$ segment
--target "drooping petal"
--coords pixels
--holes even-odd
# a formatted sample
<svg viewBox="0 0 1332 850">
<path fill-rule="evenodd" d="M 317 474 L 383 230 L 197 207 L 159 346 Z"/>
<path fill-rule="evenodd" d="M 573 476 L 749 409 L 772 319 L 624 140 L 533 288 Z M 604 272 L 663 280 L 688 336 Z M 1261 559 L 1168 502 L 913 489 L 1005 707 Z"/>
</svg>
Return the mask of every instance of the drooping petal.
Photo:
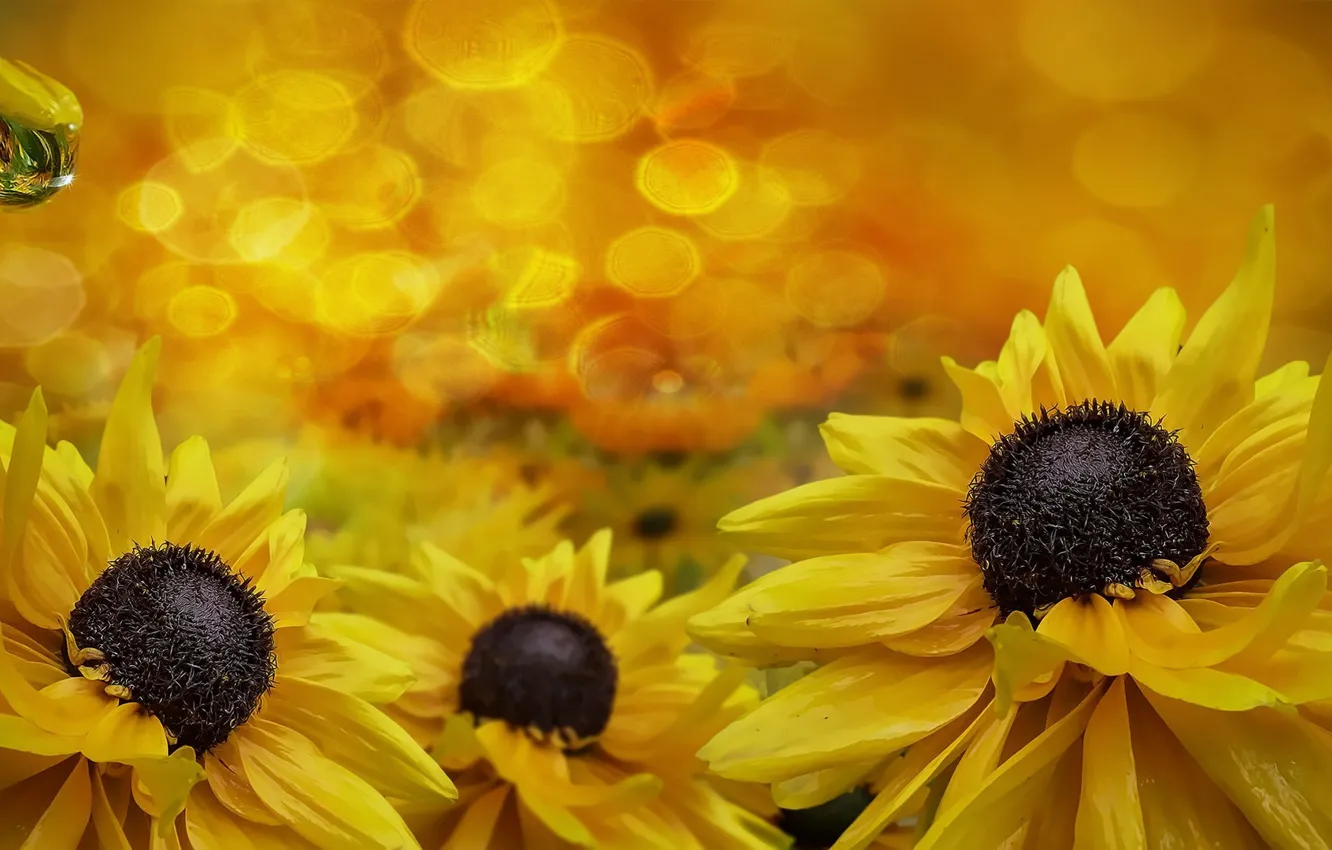
<svg viewBox="0 0 1332 850">
<path fill-rule="evenodd" d="M 201 436 L 193 436 L 183 442 L 173 451 L 169 462 L 165 495 L 166 527 L 166 539 L 181 545 L 198 537 L 222 507 L 221 498 L 208 444 Z"/>
<path fill-rule="evenodd" d="M 160 721 L 154 716 L 148 713 L 138 703 L 126 702 L 113 709 L 95 726 L 89 731 L 82 748 L 84 755 L 95 763 L 126 763 L 145 758 L 163 757 L 167 756 L 167 743 L 165 731 Z"/>
<path fill-rule="evenodd" d="M 955 421 L 935 418 L 912 418 L 854 415 L 832 413 L 819 429 L 832 460 L 847 473 L 884 475 L 897 478 L 913 478 L 965 491 L 986 456 L 987 446 Z"/>
<path fill-rule="evenodd" d="M 92 492 L 106 524 L 112 550 L 118 553 L 128 551 L 133 544 L 147 545 L 164 540 L 166 532 L 165 515 L 166 472 L 160 438 L 151 404 L 151 395 L 160 348 L 160 338 L 154 338 L 143 345 L 135 355 L 117 391 L 103 434 Z"/>
<path fill-rule="evenodd" d="M 1090 850 L 1149 850 L 1147 839 L 1139 796 L 1139 783 L 1130 736 L 1130 724 L 1123 677 L 1117 677 L 1097 706 L 1088 723 L 1083 745 L 1082 784 L 1075 829 L 1075 848 Z"/>
<path fill-rule="evenodd" d="M 1056 278 L 1043 327 L 1067 397 L 1072 400 L 1117 398 L 1116 386 L 1111 364 L 1080 278 L 1072 267 L 1066 267 Z"/>
<path fill-rule="evenodd" d="M 180 746 L 169 755 L 135 759 L 132 763 L 134 768 L 133 792 L 136 801 L 144 811 L 159 821 L 159 837 L 168 838 L 173 833 L 176 820 L 185 807 L 193 786 L 205 781 L 205 771 L 198 762 L 195 750 L 188 746 Z"/>
<path fill-rule="evenodd" d="M 490 841 L 509 795 L 510 786 L 503 784 L 488 791 L 470 803 L 459 822 L 454 828 L 441 850 L 480 850 L 491 847 Z"/>
<path fill-rule="evenodd" d="M 245 774 L 260 799 L 292 829 L 308 841 L 330 850 L 416 847 L 415 841 L 403 820 L 379 793 L 352 773 L 324 756 L 306 738 L 283 726 L 255 718 L 233 732 Z"/>
<path fill-rule="evenodd" d="M 280 676 L 265 707 L 265 718 L 295 730 L 313 742 L 325 755 L 351 770 L 389 798 L 407 803 L 443 805 L 458 798 L 457 790 L 438 765 L 410 737 L 403 729 L 366 701 L 322 685 Z"/>
<path fill-rule="evenodd" d="M 867 776 L 883 763 L 883 759 L 873 759 L 863 762 L 855 762 L 802 775 L 775 784 L 772 788 L 773 800 L 781 807 L 787 809 L 802 809 L 821 805 L 863 783 Z"/>
<path fill-rule="evenodd" d="M 1130 664 L 1130 675 L 1146 689 L 1166 697 L 1223 711 L 1247 711 L 1255 708 L 1278 705 L 1284 701 L 1280 693 L 1255 680 L 1215 668 L 1198 668 L 1170 669 L 1153 665 L 1134 656 Z"/>
<path fill-rule="evenodd" d="M 1261 210 L 1251 225 L 1244 262 L 1229 286 L 1202 316 L 1185 343 L 1150 407 L 1153 413 L 1164 416 L 1166 428 L 1181 429 L 1181 438 L 1188 447 L 1201 446 L 1212 430 L 1253 398 L 1253 384 L 1269 330 L 1275 287 L 1275 262 L 1273 209 L 1269 205 Z"/>
<path fill-rule="evenodd" d="M 1325 847 L 1332 832 L 1332 748 L 1325 733 L 1295 714 L 1267 708 L 1242 713 L 1214 711 L 1144 691 L 1148 701 L 1193 759 L 1242 812 L 1247 820 L 1274 848 Z"/>
<path fill-rule="evenodd" d="M 772 782 L 834 766 L 884 756 L 917 741 L 956 718 L 977 702 L 988 681 L 991 654 L 988 647 L 980 646 L 948 659 L 922 659 L 869 649 L 836 660 L 770 696 L 751 714 L 721 732 L 698 753 L 718 774 L 739 780 Z"/>
<path fill-rule="evenodd" d="M 1169 370 L 1179 349 L 1179 343 L 1186 321 L 1185 309 L 1175 289 L 1163 288 L 1155 291 L 1106 348 L 1115 379 L 1118 398 L 1132 410 L 1147 410 Z"/>
<path fill-rule="evenodd" d="M 1069 654 L 1065 648 L 1035 631 L 1026 615 L 1021 612 L 1012 612 L 1002 624 L 995 625 L 986 632 L 986 636 L 994 647 L 995 658 L 992 676 L 995 688 L 995 709 L 1002 715 L 1009 713 L 1015 701 L 1040 698 L 1050 691 L 1058 681 Z"/>
<path fill-rule="evenodd" d="M 273 826 L 283 824 L 281 820 L 264 804 L 254 790 L 244 772 L 244 766 L 234 741 L 228 739 L 203 756 L 203 765 L 207 782 L 214 796 L 228 810 L 253 823 Z"/>
<path fill-rule="evenodd" d="M 1012 711 L 1006 714 L 990 717 L 990 722 L 980 729 L 957 763 L 937 807 L 936 816 L 971 796 L 983 786 L 987 777 L 996 769 L 1001 760 L 1009 734 L 1020 712 Z"/>
<path fill-rule="evenodd" d="M 717 526 L 740 545 L 794 560 L 825 555 L 874 551 L 894 543 L 907 541 L 962 542 L 964 525 L 955 488 L 916 480 L 876 475 L 855 475 L 812 482 L 745 506 L 723 517 Z"/>
<path fill-rule="evenodd" d="M 1056 604 L 1041 621 L 1037 630 L 1039 634 L 1064 648 L 1072 658 L 1091 667 L 1104 675 L 1113 676 L 1125 673 L 1129 668 L 1129 649 L 1123 626 L 1109 601 L 1099 594 L 1090 594 L 1082 598 L 1067 598 Z"/>
<path fill-rule="evenodd" d="M 91 821 L 101 850 L 132 850 L 130 842 L 125 833 L 122 816 L 116 810 L 107 793 L 101 772 L 93 769 L 90 773 L 91 787 Z"/>
<path fill-rule="evenodd" d="M 79 758 L 55 797 L 20 846 L 20 850 L 77 850 L 82 839 L 91 815 L 92 802 L 88 763 Z"/>
<path fill-rule="evenodd" d="M 65 679 L 38 690 L 22 676 L 5 646 L 4 629 L 0 627 L 0 695 L 18 715 L 27 719 L 48 732 L 63 736 L 81 736 L 96 724 L 115 702 L 114 698 L 105 695 L 103 684 L 83 679 Z"/>
<path fill-rule="evenodd" d="M 1083 733 L 1103 690 L 1099 685 L 1089 693 L 1075 709 L 1061 718 L 998 767 L 977 791 L 940 814 L 916 846 L 920 850 L 969 850 L 976 847 L 992 846 L 996 838 L 1014 835 L 1045 799 L 1045 790 L 1062 757 Z M 844 850 L 840 842 L 834 846 L 835 850 Z"/>
<path fill-rule="evenodd" d="M 42 756 L 62 756 L 78 752 L 82 741 L 81 737 L 56 735 L 46 731 L 29 720 L 9 714 L 0 714 L 0 749 L 29 753 Z"/>
</svg>

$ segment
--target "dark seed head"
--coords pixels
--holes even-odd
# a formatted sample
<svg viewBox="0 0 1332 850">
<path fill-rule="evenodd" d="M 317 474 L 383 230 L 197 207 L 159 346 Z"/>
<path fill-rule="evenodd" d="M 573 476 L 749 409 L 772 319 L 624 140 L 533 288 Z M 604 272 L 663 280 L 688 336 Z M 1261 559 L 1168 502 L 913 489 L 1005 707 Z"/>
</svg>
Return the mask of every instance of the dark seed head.
<svg viewBox="0 0 1332 850">
<path fill-rule="evenodd" d="M 191 746 L 200 754 L 225 741 L 231 732 L 250 718 L 273 683 L 276 670 L 274 624 L 258 591 L 210 550 L 166 543 L 149 547 L 138 547 L 112 562 L 85 591 L 70 613 L 68 627 L 80 649 L 97 649 L 104 655 L 111 682 L 129 690 L 133 700 L 159 719 L 180 746 Z"/>
<path fill-rule="evenodd" d="M 658 540 L 668 536 L 674 532 L 678 526 L 678 515 L 674 508 L 662 506 L 646 508 L 636 516 L 633 523 L 634 535 L 643 540 Z"/>
<path fill-rule="evenodd" d="M 509 609 L 477 632 L 463 664 L 459 706 L 479 719 L 499 719 L 519 729 L 535 729 L 546 735 L 558 732 L 569 742 L 591 739 L 603 732 L 611 717 L 618 678 L 617 663 L 595 627 L 579 615 L 538 606 Z"/>
<path fill-rule="evenodd" d="M 918 401 L 926 398 L 931 393 L 931 387 L 927 377 L 916 375 L 903 377 L 899 382 L 898 391 L 901 398 L 908 401 Z"/>
<path fill-rule="evenodd" d="M 1192 460 L 1175 436 L 1146 415 L 1109 402 L 1088 401 L 1062 410 L 1044 410 L 1017 423 L 1012 433 L 998 439 L 970 487 L 964 509 L 972 555 L 983 571 L 985 588 L 1004 614 L 1013 611 L 1031 612 L 1067 598 L 1101 591 L 1109 583 L 1133 586 L 1155 559 L 1167 559 L 1183 565 L 1206 549 L 1209 521 Z"/>
<path fill-rule="evenodd" d="M 865 787 L 858 787 L 815 807 L 795 810 L 781 809 L 777 826 L 794 839 L 794 850 L 828 850 L 869 805 L 873 798 L 870 792 Z"/>
</svg>

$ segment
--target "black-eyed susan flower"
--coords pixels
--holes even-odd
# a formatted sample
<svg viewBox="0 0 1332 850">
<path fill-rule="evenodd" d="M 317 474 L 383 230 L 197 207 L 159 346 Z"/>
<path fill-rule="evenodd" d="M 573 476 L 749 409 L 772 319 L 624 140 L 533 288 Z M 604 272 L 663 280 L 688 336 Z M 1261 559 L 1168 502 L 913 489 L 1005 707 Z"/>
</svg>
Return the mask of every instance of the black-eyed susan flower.
<svg viewBox="0 0 1332 850">
<path fill-rule="evenodd" d="M 747 799 L 743 788 L 709 778 L 694 754 L 706 739 L 757 701 L 740 668 L 719 670 L 712 656 L 686 652 L 685 620 L 725 597 L 743 563 L 738 557 L 699 590 L 660 604 L 662 577 L 653 570 L 619 581 L 606 581 L 611 535 L 603 530 L 578 551 L 566 540 L 542 557 L 512 562 L 489 576 L 424 543 L 406 575 L 360 568 L 338 568 L 349 613 L 320 614 L 317 621 L 347 640 L 363 642 L 367 651 L 398 655 L 411 663 L 416 683 L 386 707 L 458 780 L 463 805 L 418 831 L 455 850 L 593 846 L 610 850 L 756 850 L 783 845 L 783 838 L 770 822 L 735 800 Z"/>
<path fill-rule="evenodd" d="M 305 515 L 283 509 L 288 472 L 276 462 L 227 505 L 222 502 L 206 442 L 189 438 L 164 459 L 150 400 L 159 346 L 154 341 L 137 353 L 113 403 L 94 472 L 68 443 L 46 446 L 46 409 L 39 391 L 16 427 L 0 426 L 0 455 L 5 468 L 0 568 L 0 840 L 5 846 L 65 850 L 88 846 L 212 850 L 246 847 L 412 848 L 417 846 L 399 811 L 438 806 L 457 796 L 451 781 L 412 739 L 364 698 L 389 699 L 405 690 L 411 672 L 394 659 L 366 658 L 335 634 L 310 625 L 311 608 L 336 582 L 317 576 L 304 557 Z"/>
<path fill-rule="evenodd" d="M 929 826 L 916 847 L 1323 847 L 1332 833 L 1332 741 L 1325 730 L 1332 679 L 1326 570 L 1314 561 L 1330 548 L 1332 397 L 1301 362 L 1258 376 L 1273 300 L 1275 269 L 1271 209 L 1255 220 L 1246 259 L 1234 280 L 1184 339 L 1185 315 L 1173 291 L 1159 290 L 1108 345 L 1103 343 L 1077 275 L 1069 269 L 1058 278 L 1044 322 L 1021 312 L 998 359 L 969 369 L 944 361 L 964 400 L 960 421 L 832 416 L 822 430 L 830 452 L 849 476 L 813 483 L 734 512 L 720 526 L 744 543 L 801 561 L 766 576 L 692 622 L 692 633 L 714 649 L 763 663 L 814 660 L 822 665 L 713 738 L 700 754 L 723 777 L 774 783 L 777 796 L 801 789 L 807 805 L 831 798 L 880 769 L 888 773 L 876 798 L 835 847 L 863 848 L 925 787 L 930 787 Z"/>
</svg>

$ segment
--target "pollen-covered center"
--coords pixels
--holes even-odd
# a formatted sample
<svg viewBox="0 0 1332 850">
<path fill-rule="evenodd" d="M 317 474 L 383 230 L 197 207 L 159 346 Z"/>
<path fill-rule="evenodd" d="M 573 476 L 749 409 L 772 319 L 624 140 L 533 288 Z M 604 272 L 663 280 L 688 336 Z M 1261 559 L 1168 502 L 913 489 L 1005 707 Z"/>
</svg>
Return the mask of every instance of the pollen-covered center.
<svg viewBox="0 0 1332 850">
<path fill-rule="evenodd" d="M 1111 584 L 1133 587 L 1158 558 L 1183 566 L 1206 549 L 1209 520 L 1191 457 L 1173 434 L 1143 414 L 1109 402 L 1088 401 L 1062 410 L 1046 411 L 1018 422 L 1012 433 L 998 439 L 971 485 L 965 505 L 972 555 L 983 571 L 985 588 L 1005 616 L 1010 611 L 1034 612 L 1070 597 L 1102 591 Z"/>
<path fill-rule="evenodd" d="M 781 810 L 777 826 L 794 840 L 793 850 L 828 850 L 841 836 L 869 805 L 873 798 L 869 790 L 863 787 L 857 787 L 822 804 L 807 809 Z"/>
<path fill-rule="evenodd" d="M 82 595 L 70 614 L 68 628 L 83 657 L 69 660 L 88 669 L 106 665 L 102 675 L 118 692 L 156 716 L 179 746 L 191 746 L 200 754 L 218 745 L 251 716 L 273 683 L 276 668 L 273 620 L 264 608 L 262 596 L 214 553 L 206 549 L 167 543 L 149 547 L 138 547 L 112 562 Z"/>
<path fill-rule="evenodd" d="M 479 719 L 499 719 L 519 729 L 534 729 L 546 736 L 557 732 L 570 746 L 600 735 L 610 720 L 618 678 L 616 661 L 593 624 L 577 615 L 535 606 L 507 610 L 476 633 L 463 664 L 459 706 Z"/>
</svg>

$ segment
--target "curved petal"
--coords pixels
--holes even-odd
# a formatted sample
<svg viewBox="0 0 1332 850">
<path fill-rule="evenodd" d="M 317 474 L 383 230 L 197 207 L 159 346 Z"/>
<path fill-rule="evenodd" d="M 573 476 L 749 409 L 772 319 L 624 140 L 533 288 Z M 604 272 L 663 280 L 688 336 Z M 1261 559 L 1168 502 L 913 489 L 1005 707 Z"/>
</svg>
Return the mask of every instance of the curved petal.
<svg viewBox="0 0 1332 850">
<path fill-rule="evenodd" d="M 947 783 L 935 813 L 935 817 L 976 792 L 999 764 L 1011 731 L 1020 711 L 1010 711 L 1003 715 L 992 716 L 984 727 L 980 729 L 958 761 Z"/>
<path fill-rule="evenodd" d="M 176 819 L 185 806 L 192 788 L 206 779 L 204 770 L 199 764 L 194 749 L 183 745 L 167 756 L 143 758 L 134 760 L 134 779 L 133 792 L 136 801 L 145 812 L 160 821 L 161 834 L 165 836 L 173 829 Z"/>
<path fill-rule="evenodd" d="M 561 750 L 532 740 L 523 732 L 510 729 L 505 723 L 492 721 L 483 723 L 476 729 L 477 739 L 485 749 L 497 774 L 514 785 L 528 806 L 537 800 L 567 808 L 596 808 L 603 814 L 610 810 L 630 810 L 660 791 L 661 780 L 649 774 L 629 775 L 614 782 L 589 784 L 577 783 L 571 778 L 566 756 Z"/>
<path fill-rule="evenodd" d="M 244 766 L 234 741 L 227 740 L 206 754 L 203 759 L 203 764 L 206 781 L 215 798 L 227 809 L 247 821 L 270 826 L 280 825 L 282 821 L 265 805 L 255 792 L 244 772 Z"/>
<path fill-rule="evenodd" d="M 1012 430 L 1015 419 L 1008 411 L 998 385 L 994 379 L 979 369 L 968 369 L 959 365 L 951 357 L 942 357 L 943 369 L 962 395 L 962 409 L 959 419 L 961 426 L 984 444 L 989 445 L 999 436 Z"/>
<path fill-rule="evenodd" d="M 55 797 L 20 846 L 20 850 L 76 850 L 79 846 L 90 819 L 92 803 L 88 763 L 78 758 L 73 769 Z"/>
<path fill-rule="evenodd" d="M 995 706 L 1000 714 L 1008 714 L 1015 701 L 1023 701 L 1044 696 L 1057 682 L 1069 655 L 1065 648 L 1034 630 L 1025 614 L 1013 611 L 1004 622 L 989 629 L 985 634 L 994 647 L 995 658 L 992 676 L 995 688 Z"/>
<path fill-rule="evenodd" d="M 389 848 L 416 847 L 416 843 L 406 825 L 385 799 L 369 785 L 341 766 L 325 757 L 303 736 L 278 724 L 254 719 L 232 733 L 246 774 L 259 798 L 292 829 L 308 841 L 330 850 L 363 850 L 368 847 Z M 309 782 L 310 777 L 318 777 L 318 782 Z"/>
<path fill-rule="evenodd" d="M 1067 398 L 1072 400 L 1117 398 L 1116 386 L 1109 358 L 1098 329 L 1080 277 L 1072 267 L 1065 267 L 1056 279 L 1045 318 L 1044 329 Z"/>
<path fill-rule="evenodd" d="M 1063 755 L 1082 735 L 1103 690 L 1098 686 L 1090 692 L 1075 709 L 1059 719 L 990 774 L 983 786 L 938 817 L 916 846 L 917 850 L 969 850 L 976 847 L 992 846 L 996 838 L 1012 835 L 1030 817 L 1045 796 L 1045 790 Z"/>
<path fill-rule="evenodd" d="M 152 390 L 160 348 L 160 338 L 154 338 L 142 346 L 134 356 L 115 396 L 102 439 L 92 493 L 106 524 L 112 551 L 126 553 L 134 544 L 147 545 L 165 540 L 165 507 L 166 473 L 160 438 L 152 408 Z"/>
<path fill-rule="evenodd" d="M 802 775 L 774 784 L 772 788 L 772 796 L 777 805 L 785 809 L 805 809 L 823 804 L 864 783 L 867 777 L 883 763 L 883 759 L 873 759 L 863 762 L 855 762 Z"/>
<path fill-rule="evenodd" d="M 276 628 L 281 629 L 305 626 L 309 621 L 317 603 L 341 586 L 340 580 L 313 575 L 302 575 L 291 580 L 278 592 L 266 601 L 265 609 L 274 619 Z"/>
<path fill-rule="evenodd" d="M 122 822 L 123 816 L 119 814 L 109 798 L 100 771 L 92 770 L 90 774 L 91 784 L 91 821 L 101 850 L 132 850 Z"/>
<path fill-rule="evenodd" d="M 721 519 L 717 526 L 740 545 L 794 560 L 825 555 L 874 551 L 894 543 L 909 541 L 961 543 L 965 526 L 956 489 L 922 481 L 875 475 L 856 475 L 812 482 L 733 511 Z"/>
<path fill-rule="evenodd" d="M 1265 685 L 1243 676 L 1213 668 L 1170 669 L 1156 666 L 1135 657 L 1131 661 L 1129 672 L 1137 682 L 1147 690 L 1159 695 L 1218 710 L 1242 712 L 1261 707 L 1278 705 L 1284 702 L 1283 696 Z"/>
<path fill-rule="evenodd" d="M 1081 599 L 1069 598 L 1058 602 L 1040 622 L 1037 630 L 1039 634 L 1064 648 L 1071 657 L 1107 676 L 1121 675 L 1129 670 L 1129 647 L 1122 624 L 1114 611 L 1114 606 L 1100 594 L 1090 594 Z"/>
<path fill-rule="evenodd" d="M 457 824 L 453 829 L 441 850 L 483 850 L 490 847 L 490 841 L 509 795 L 510 787 L 506 784 L 500 784 L 468 804 L 466 810 Z"/>
<path fill-rule="evenodd" d="M 378 704 L 389 704 L 404 693 L 416 678 L 410 663 L 387 653 L 381 645 L 368 643 L 362 636 L 365 631 L 382 629 L 403 639 L 399 645 L 404 656 L 416 660 L 421 658 L 421 652 L 414 644 L 423 643 L 426 647 L 439 646 L 441 654 L 445 656 L 442 645 L 399 632 L 370 618 L 354 614 L 316 613 L 306 627 L 277 630 L 275 637 L 278 657 L 278 668 L 282 675 L 303 679 L 336 688 Z M 361 623 L 369 624 L 363 628 L 356 628 Z"/>
<path fill-rule="evenodd" d="M 0 749 L 10 750 L 44 756 L 62 756 L 79 752 L 83 740 L 78 736 L 67 736 L 52 734 L 24 718 L 6 714 L 0 714 Z"/>
<path fill-rule="evenodd" d="M 126 702 L 117 706 L 90 730 L 83 744 L 82 751 L 89 760 L 98 763 L 126 763 L 145 758 L 164 758 L 167 754 L 167 743 L 166 734 L 160 721 L 136 703 Z"/>
<path fill-rule="evenodd" d="M 1022 310 L 1014 317 L 1008 338 L 1002 348 L 997 361 L 998 384 L 1010 422 L 1015 421 L 1035 411 L 1033 384 L 1039 369 L 1050 360 L 1049 344 L 1039 319 L 1030 310 Z"/>
<path fill-rule="evenodd" d="M 744 556 L 736 555 L 719 568 L 702 586 L 663 602 L 629 623 L 607 641 L 622 668 L 630 668 L 643 661 L 651 652 L 670 661 L 689 644 L 683 629 L 690 618 L 722 602 L 732 591 L 746 562 Z"/>
<path fill-rule="evenodd" d="M 1233 802 L 1267 842 L 1276 847 L 1325 847 L 1332 832 L 1332 748 L 1325 733 L 1295 714 L 1266 708 L 1244 713 L 1217 711 L 1143 692 L 1153 708 L 1200 767 Z"/>
<path fill-rule="evenodd" d="M 279 459 L 266 468 L 230 503 L 213 517 L 194 542 L 213 551 L 229 564 L 237 564 L 250 546 L 281 516 L 289 477 L 288 465 L 286 459 Z"/>
<path fill-rule="evenodd" d="M 185 830 L 192 850 L 298 850 L 313 850 L 313 846 L 287 829 L 261 825 L 239 818 L 227 809 L 206 786 L 200 785 L 192 790 L 185 813 Z"/>
<path fill-rule="evenodd" d="M 256 539 L 233 567 L 256 580 L 256 587 L 268 598 L 281 592 L 293 581 L 303 575 L 314 574 L 305 564 L 305 537 L 307 518 L 304 510 L 293 510 L 285 513 L 269 527 L 264 535 Z"/>
<path fill-rule="evenodd" d="M 339 595 L 349 609 L 388 623 L 410 634 L 431 635 L 448 644 L 466 645 L 470 640 L 475 628 L 426 584 L 406 576 L 382 570 L 337 565 L 326 570 L 327 575 L 342 582 Z"/>
<path fill-rule="evenodd" d="M 710 610 L 694 615 L 687 623 L 687 633 L 699 643 L 717 654 L 748 660 L 758 666 L 768 666 L 793 663 L 806 660 L 823 661 L 839 655 L 841 651 L 780 647 L 754 633 L 749 627 L 750 602 L 762 589 L 756 581 L 737 590 L 725 600 Z M 798 568 L 798 564 L 789 566 L 770 575 Z"/>
<path fill-rule="evenodd" d="M 5 646 L 4 630 L 0 627 L 0 694 L 18 715 L 31 721 L 49 733 L 66 736 L 81 736 L 96 724 L 116 701 L 105 694 L 103 684 L 83 679 L 64 679 L 38 691 L 22 676 Z"/>
<path fill-rule="evenodd" d="M 884 475 L 897 478 L 910 478 L 951 487 L 964 493 L 987 455 L 987 445 L 953 420 L 934 418 L 914 418 L 856 415 L 832 413 L 820 427 L 820 432 L 832 460 L 847 473 Z"/>
<path fill-rule="evenodd" d="M 404 730 L 373 706 L 361 699 L 315 683 L 280 676 L 264 708 L 264 717 L 299 732 L 316 745 L 324 755 L 348 768 L 389 798 L 410 803 L 444 805 L 458 798 L 457 790 L 438 764 L 421 749 Z"/>
<path fill-rule="evenodd" d="M 834 661 L 770 696 L 752 713 L 722 731 L 699 752 L 699 757 L 711 763 L 712 769 L 724 777 L 740 780 L 772 782 L 846 763 L 884 756 L 911 744 L 948 723 L 974 705 L 987 685 L 992 657 L 987 646 L 945 659 L 922 659 L 869 649 Z"/>
<path fill-rule="evenodd" d="M 1185 309 L 1175 289 L 1163 288 L 1155 291 L 1127 323 L 1106 349 L 1115 379 L 1117 395 L 1130 409 L 1141 410 L 1148 409 L 1177 354 L 1186 319 Z"/>
<path fill-rule="evenodd" d="M 1150 407 L 1153 413 L 1164 416 L 1167 427 L 1180 430 L 1183 441 L 1190 447 L 1202 445 L 1209 434 L 1230 416 L 1253 398 L 1254 381 L 1268 334 L 1275 288 L 1274 214 L 1271 205 L 1261 209 L 1251 225 L 1245 259 L 1231 284 L 1203 315 L 1185 343 Z"/>
<path fill-rule="evenodd" d="M 192 436 L 176 447 L 171 456 L 168 468 L 165 494 L 166 534 L 168 540 L 182 544 L 194 540 L 221 509 L 221 498 L 208 444 L 201 436 Z"/>
<path fill-rule="evenodd" d="M 1147 850 L 1158 845 L 1148 844 L 1139 792 L 1139 780 L 1131 744 L 1129 714 L 1123 677 L 1118 677 L 1098 704 L 1088 723 L 1084 737 L 1082 767 L 1082 785 L 1075 828 L 1075 847 L 1090 850 Z"/>
</svg>

